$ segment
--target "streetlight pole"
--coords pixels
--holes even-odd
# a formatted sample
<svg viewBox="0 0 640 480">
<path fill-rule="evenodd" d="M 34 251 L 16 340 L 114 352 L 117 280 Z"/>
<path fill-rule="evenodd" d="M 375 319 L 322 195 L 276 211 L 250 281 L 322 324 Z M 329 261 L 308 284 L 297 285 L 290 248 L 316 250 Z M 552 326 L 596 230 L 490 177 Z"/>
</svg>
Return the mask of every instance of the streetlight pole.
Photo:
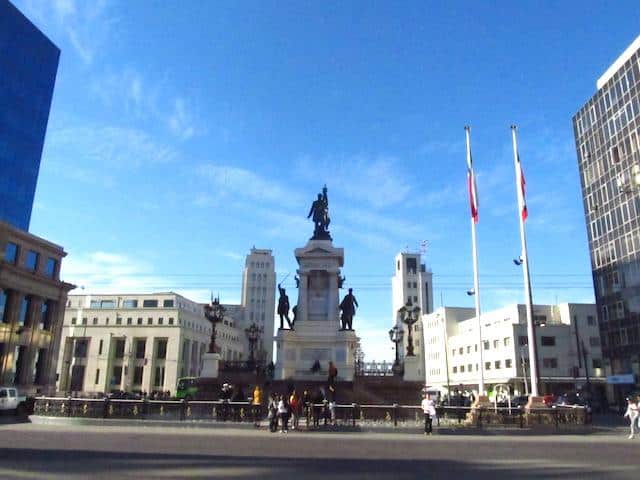
<svg viewBox="0 0 640 480">
<path fill-rule="evenodd" d="M 414 324 L 418 321 L 420 309 L 419 305 L 411 308 L 413 306 L 411 300 L 409 299 L 406 305 L 400 308 L 398 312 L 400 315 L 401 321 L 407 325 L 407 348 L 406 357 L 414 356 L 412 328 Z"/>
<path fill-rule="evenodd" d="M 395 360 L 392 369 L 397 374 L 401 373 L 401 369 L 399 357 L 399 344 L 402 342 L 404 333 L 402 328 L 398 325 L 394 325 L 394 327 L 389 330 L 389 337 L 391 341 L 395 343 Z"/>
<path fill-rule="evenodd" d="M 251 369 L 255 363 L 255 346 L 260 336 L 263 331 L 263 327 L 258 327 L 256 323 L 252 323 L 249 327 L 245 329 L 245 334 L 249 343 L 250 354 L 249 357 L 249 365 Z"/>
</svg>

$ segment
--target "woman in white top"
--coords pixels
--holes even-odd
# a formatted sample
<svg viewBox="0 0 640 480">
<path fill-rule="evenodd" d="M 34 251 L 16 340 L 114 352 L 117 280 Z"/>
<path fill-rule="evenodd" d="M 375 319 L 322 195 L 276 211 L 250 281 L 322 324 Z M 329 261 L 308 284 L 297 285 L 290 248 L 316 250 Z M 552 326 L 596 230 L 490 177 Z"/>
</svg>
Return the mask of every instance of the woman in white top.
<svg viewBox="0 0 640 480">
<path fill-rule="evenodd" d="M 628 417 L 630 421 L 630 432 L 629 439 L 633 439 L 635 434 L 636 428 L 636 424 L 638 417 L 639 411 L 638 404 L 635 403 L 632 398 L 627 398 L 628 404 L 627 409 L 623 417 Z"/>
<path fill-rule="evenodd" d="M 436 412 L 435 403 L 431 398 L 431 394 L 425 394 L 421 404 L 423 410 L 425 423 L 424 429 L 425 427 L 424 435 L 432 435 L 432 423 L 437 414 Z"/>
</svg>

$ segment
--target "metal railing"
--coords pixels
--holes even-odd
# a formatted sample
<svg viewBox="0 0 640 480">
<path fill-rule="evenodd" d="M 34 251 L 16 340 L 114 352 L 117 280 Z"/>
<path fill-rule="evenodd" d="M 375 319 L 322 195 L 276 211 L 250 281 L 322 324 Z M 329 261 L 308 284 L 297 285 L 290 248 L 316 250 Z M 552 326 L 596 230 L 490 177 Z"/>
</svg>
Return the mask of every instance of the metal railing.
<svg viewBox="0 0 640 480">
<path fill-rule="evenodd" d="M 263 406 L 253 405 L 249 402 L 215 401 L 103 399 L 47 397 L 38 397 L 35 402 L 34 415 L 52 417 L 153 420 L 235 422 L 257 422 L 268 419 L 268 410 Z M 435 427 L 468 427 L 507 426 L 518 428 L 545 425 L 560 428 L 566 425 L 588 425 L 591 420 L 590 412 L 583 407 L 557 407 L 526 410 L 522 408 L 479 408 L 455 406 L 441 406 L 436 408 L 437 415 L 433 420 Z M 307 404 L 294 414 L 298 417 L 297 424 L 310 430 L 328 427 L 394 427 L 417 428 L 424 425 L 424 415 L 420 406 L 395 404 L 380 405 L 336 404 L 325 402 Z M 292 422 L 293 416 L 289 415 Z"/>
</svg>

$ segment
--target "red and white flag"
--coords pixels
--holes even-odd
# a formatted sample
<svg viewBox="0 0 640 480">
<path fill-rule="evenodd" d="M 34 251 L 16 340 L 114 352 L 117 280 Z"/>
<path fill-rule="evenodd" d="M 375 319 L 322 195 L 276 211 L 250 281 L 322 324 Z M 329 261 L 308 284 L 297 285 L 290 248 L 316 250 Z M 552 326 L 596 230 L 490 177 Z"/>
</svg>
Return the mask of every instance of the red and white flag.
<svg viewBox="0 0 640 480">
<path fill-rule="evenodd" d="M 523 221 L 526 221 L 528 217 L 528 212 L 526 202 L 526 183 L 518 152 L 517 157 L 517 174 L 518 178 L 516 179 L 518 190 L 518 197 L 520 209 L 521 216 Z"/>
<path fill-rule="evenodd" d="M 470 203 L 471 216 L 474 221 L 477 225 L 479 216 L 478 211 L 478 201 L 476 183 L 475 175 L 473 170 L 472 159 L 472 155 L 469 149 L 467 157 L 468 171 L 467 170 L 469 199 Z"/>
</svg>

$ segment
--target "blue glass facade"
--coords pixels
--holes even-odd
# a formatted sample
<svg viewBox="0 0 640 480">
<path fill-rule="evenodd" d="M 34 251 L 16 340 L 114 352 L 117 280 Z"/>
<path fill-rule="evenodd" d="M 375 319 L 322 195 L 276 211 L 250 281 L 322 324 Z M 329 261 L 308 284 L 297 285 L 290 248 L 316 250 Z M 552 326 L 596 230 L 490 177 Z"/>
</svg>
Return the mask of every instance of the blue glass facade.
<svg viewBox="0 0 640 480">
<path fill-rule="evenodd" d="M 59 49 L 7 0 L 0 0 L 0 221 L 4 221 L 23 230 L 28 230 L 53 91 L 60 53 Z"/>
</svg>

